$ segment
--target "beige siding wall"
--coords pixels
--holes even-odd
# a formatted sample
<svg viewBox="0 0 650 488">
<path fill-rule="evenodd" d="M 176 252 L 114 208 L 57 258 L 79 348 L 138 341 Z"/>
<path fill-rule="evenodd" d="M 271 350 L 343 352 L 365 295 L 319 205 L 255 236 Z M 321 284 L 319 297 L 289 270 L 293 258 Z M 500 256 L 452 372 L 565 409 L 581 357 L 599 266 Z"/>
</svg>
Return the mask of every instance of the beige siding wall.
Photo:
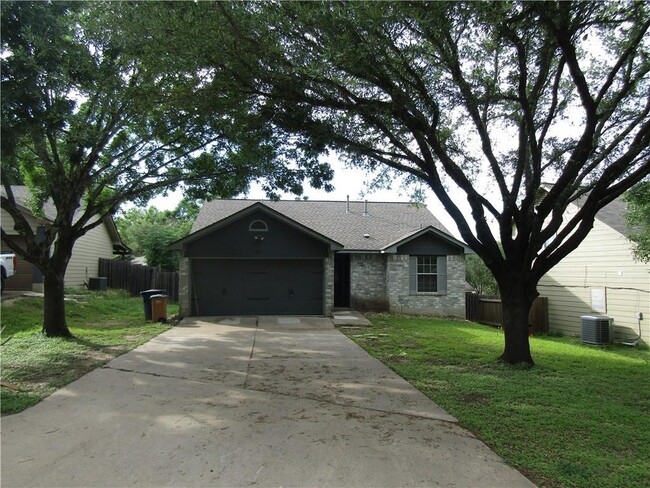
<svg viewBox="0 0 650 488">
<path fill-rule="evenodd" d="M 89 277 L 98 277 L 98 261 L 100 257 L 107 258 L 113 258 L 113 247 L 111 238 L 105 225 L 102 224 L 90 231 L 76 242 L 74 247 L 72 256 L 66 272 L 65 281 L 65 286 L 75 288 L 83 287 Z M 3 229 L 10 235 L 16 235 L 17 233 L 13 228 L 13 219 L 5 210 L 1 210 L 0 221 Z M 41 221 L 30 215 L 25 215 L 31 227 L 35 230 Z M 36 291 L 42 291 L 37 286 Z"/>
<path fill-rule="evenodd" d="M 7 213 L 4 209 L 0 209 L 0 224 L 5 231 L 9 235 L 18 235 L 18 232 L 14 230 L 14 223 L 13 219 L 8 212 Z M 40 222 L 30 214 L 24 214 L 28 222 L 32 229 L 36 229 Z"/>
<path fill-rule="evenodd" d="M 65 286 L 75 288 L 83 287 L 89 277 L 98 277 L 99 258 L 112 258 L 113 254 L 113 248 L 111 239 L 105 225 L 103 224 L 94 228 L 78 240 L 75 244 L 70 262 L 65 277 Z"/>
<path fill-rule="evenodd" d="M 638 337 L 639 323 L 636 318 L 638 311 L 644 314 L 641 322 L 642 340 L 650 344 L 650 265 L 636 262 L 632 259 L 630 242 L 622 235 L 597 219 L 590 234 L 580 246 L 547 274 L 539 283 L 540 295 L 549 297 L 549 330 L 579 337 L 581 328 L 580 316 L 596 312 L 592 306 L 592 289 L 604 291 L 606 299 L 606 314 L 614 319 L 614 342 Z"/>
</svg>

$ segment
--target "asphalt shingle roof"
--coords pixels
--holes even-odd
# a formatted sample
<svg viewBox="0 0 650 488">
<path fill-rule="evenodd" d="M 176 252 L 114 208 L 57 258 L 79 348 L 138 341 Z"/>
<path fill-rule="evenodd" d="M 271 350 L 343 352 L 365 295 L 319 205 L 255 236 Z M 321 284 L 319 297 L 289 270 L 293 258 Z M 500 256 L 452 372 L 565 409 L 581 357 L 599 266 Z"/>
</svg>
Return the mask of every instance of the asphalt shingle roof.
<svg viewBox="0 0 650 488">
<path fill-rule="evenodd" d="M 31 198 L 31 193 L 27 186 L 19 185 L 12 185 L 11 188 L 17 205 L 24 207 L 28 212 L 32 213 L 29 203 L 29 199 Z M 125 249 L 130 249 L 122 241 L 122 239 L 111 216 L 104 220 L 113 243 L 113 244 Z M 50 197 L 43 206 L 43 215 L 46 220 L 53 222 L 56 218 L 57 214 L 57 209 Z M 0 189 L 0 194 L 6 197 L 6 192 L 3 185 Z M 81 213 L 79 209 L 75 215 L 75 221 Z"/>
<path fill-rule="evenodd" d="M 22 185 L 12 185 L 11 189 L 17 204 L 24 207 L 29 210 L 30 208 L 28 201 L 31 197 L 31 193 L 27 187 Z M 43 206 L 43 212 L 44 216 L 47 220 L 54 221 L 57 215 L 57 211 L 55 206 L 51 199 L 48 199 Z M 3 185 L 0 189 L 1 196 L 6 196 L 6 192 Z"/>
<path fill-rule="evenodd" d="M 596 213 L 596 218 L 623 235 L 627 235 L 630 231 L 625 216 L 627 204 L 620 198 L 617 198 Z M 576 203 L 581 207 L 582 200 L 578 200 Z"/>
<path fill-rule="evenodd" d="M 596 215 L 596 219 L 604 223 L 621 234 L 626 235 L 632 230 L 628 225 L 625 215 L 627 209 L 627 205 L 622 197 L 618 197 L 607 205 L 598 211 Z M 582 207 L 587 198 L 587 195 L 583 195 L 574 201 L 574 203 L 578 208 Z M 542 186 L 548 190 L 553 185 L 549 183 L 546 183 Z"/>
<path fill-rule="evenodd" d="M 192 233 L 199 231 L 253 205 L 258 202 L 311 229 L 343 245 L 346 250 L 374 251 L 379 250 L 422 229 L 431 226 L 449 235 L 448 231 L 431 213 L 424 205 L 408 203 L 368 202 L 368 214 L 364 215 L 365 202 L 350 202 L 348 214 L 346 201 L 281 200 L 276 202 L 267 200 L 214 200 L 204 204 L 192 229 Z M 369 234 L 368 239 L 363 234 Z"/>
</svg>

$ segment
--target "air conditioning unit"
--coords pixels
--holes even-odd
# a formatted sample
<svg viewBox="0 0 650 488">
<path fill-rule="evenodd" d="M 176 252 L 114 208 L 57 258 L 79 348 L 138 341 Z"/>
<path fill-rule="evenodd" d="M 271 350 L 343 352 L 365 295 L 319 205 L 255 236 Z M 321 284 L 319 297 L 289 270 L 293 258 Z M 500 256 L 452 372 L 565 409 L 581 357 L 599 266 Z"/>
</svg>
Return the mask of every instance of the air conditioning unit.
<svg viewBox="0 0 650 488">
<path fill-rule="evenodd" d="M 105 277 L 97 277 L 93 278 L 89 278 L 88 283 L 88 289 L 90 290 L 101 291 L 106 291 L 107 289 L 107 278 Z"/>
<path fill-rule="evenodd" d="M 583 315 L 581 318 L 581 339 L 583 343 L 585 343 L 601 345 L 609 343 L 612 338 L 612 318 L 604 315 Z"/>
</svg>

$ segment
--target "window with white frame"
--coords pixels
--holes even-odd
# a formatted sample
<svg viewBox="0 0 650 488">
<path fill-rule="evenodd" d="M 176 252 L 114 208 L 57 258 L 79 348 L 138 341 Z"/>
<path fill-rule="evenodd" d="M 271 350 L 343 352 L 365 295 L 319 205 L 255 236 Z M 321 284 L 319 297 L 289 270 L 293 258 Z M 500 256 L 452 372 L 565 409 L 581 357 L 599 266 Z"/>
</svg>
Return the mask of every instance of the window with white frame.
<svg viewBox="0 0 650 488">
<path fill-rule="evenodd" d="M 438 275 L 437 256 L 417 256 L 417 292 L 438 292 Z"/>
<path fill-rule="evenodd" d="M 430 294 L 443 294 L 447 293 L 447 256 L 433 255 L 411 255 L 409 258 L 409 293 L 415 294 L 419 293 Z"/>
</svg>

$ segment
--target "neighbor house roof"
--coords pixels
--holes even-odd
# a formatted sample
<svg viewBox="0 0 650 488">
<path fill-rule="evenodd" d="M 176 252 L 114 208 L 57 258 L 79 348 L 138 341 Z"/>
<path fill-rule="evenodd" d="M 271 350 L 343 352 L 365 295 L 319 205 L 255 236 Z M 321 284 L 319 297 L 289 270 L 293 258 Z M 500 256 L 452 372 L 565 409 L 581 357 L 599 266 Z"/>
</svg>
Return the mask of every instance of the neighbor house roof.
<svg viewBox="0 0 650 488">
<path fill-rule="evenodd" d="M 597 212 L 595 218 L 612 228 L 621 234 L 628 235 L 631 229 L 628 224 L 625 216 L 627 209 L 627 204 L 623 201 L 622 197 L 618 197 Z M 578 208 L 582 207 L 587 198 L 588 194 L 579 197 L 573 202 Z M 548 191 L 554 185 L 551 183 L 543 183 L 542 188 Z"/>
<path fill-rule="evenodd" d="M 132 250 L 125 245 L 118 231 L 112 216 L 109 216 L 104 219 L 104 223 L 111 239 L 113 246 L 115 252 L 121 254 L 129 254 Z M 20 185 L 12 185 L 11 187 L 17 206 L 24 212 L 34 216 L 29 203 L 31 196 L 28 187 Z M 50 197 L 43 206 L 43 216 L 38 218 L 50 222 L 54 221 L 57 214 L 57 209 Z M 6 196 L 5 188 L 1 186 L 0 190 L 1 196 Z"/>
<path fill-rule="evenodd" d="M 356 202 L 338 201 L 284 200 L 277 201 L 258 200 L 214 200 L 204 204 L 192 229 L 192 235 L 254 205 L 262 205 L 342 245 L 344 251 L 382 251 L 397 245 L 403 240 L 407 241 L 417 233 L 430 231 L 463 248 L 466 245 L 450 236 L 447 230 L 431 213 L 424 205 L 411 203 L 381 202 Z"/>
<path fill-rule="evenodd" d="M 621 234 L 626 235 L 630 232 L 630 228 L 627 224 L 626 218 L 625 216 L 627 208 L 626 203 L 619 197 L 608 204 L 597 212 L 596 218 Z M 574 202 L 580 208 L 586 197 L 582 197 Z"/>
</svg>

